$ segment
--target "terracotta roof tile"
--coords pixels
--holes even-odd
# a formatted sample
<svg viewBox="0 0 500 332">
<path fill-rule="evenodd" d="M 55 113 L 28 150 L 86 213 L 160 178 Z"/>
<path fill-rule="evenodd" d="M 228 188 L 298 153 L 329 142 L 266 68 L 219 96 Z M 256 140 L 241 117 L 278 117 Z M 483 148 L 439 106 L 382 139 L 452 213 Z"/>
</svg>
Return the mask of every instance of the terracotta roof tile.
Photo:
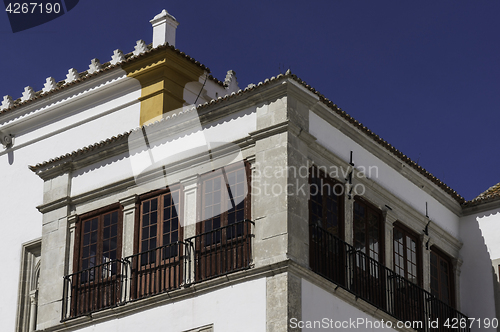
<svg viewBox="0 0 500 332">
<path fill-rule="evenodd" d="M 196 109 L 201 109 L 229 100 L 258 89 L 262 87 L 290 77 L 308 90 L 319 97 L 319 99 L 333 111 L 338 114 L 367 135 L 394 155 L 428 179 L 439 187 L 461 204 L 465 203 L 465 199 L 455 191 L 429 172 L 405 155 L 400 151 L 377 135 L 361 123 L 354 119 L 330 100 L 316 90 L 305 82 L 289 71 L 284 74 L 280 74 L 257 84 L 227 95 L 218 98 L 197 106 Z M 31 170 L 35 171 L 41 167 L 46 166 L 52 162 L 57 161 L 68 155 L 57 158 L 53 161 L 49 161 L 33 166 L 29 166 Z M 95 145 L 72 152 L 69 156 L 76 154 L 85 152 L 96 148 Z M 120 135 L 122 136 L 131 134 L 130 132 Z M 96 146 L 100 147 L 101 145 Z"/>
<path fill-rule="evenodd" d="M 151 44 L 147 45 L 149 50 L 135 57 L 132 52 L 125 54 L 125 61 L 116 65 L 112 65 L 110 61 L 100 65 L 102 69 L 90 75 L 87 70 L 79 73 L 78 72 L 79 78 L 69 84 L 65 84 L 65 79 L 56 83 L 56 88 L 48 93 L 43 93 L 41 90 L 36 92 L 33 99 L 22 102 L 20 97 L 13 101 L 13 106 L 7 109 L 0 111 L 0 116 L 17 108 L 23 106 L 48 95 L 79 83 L 87 79 L 101 74 L 102 73 L 121 66 L 126 63 L 129 64 L 152 53 L 167 49 L 168 48 L 172 50 L 189 61 L 197 65 L 204 70 L 210 73 L 210 69 L 193 58 L 171 45 L 167 44 L 155 48 L 151 48 Z M 224 86 L 224 83 L 210 75 L 208 79 L 212 80 L 219 85 Z"/>
<path fill-rule="evenodd" d="M 500 199 L 500 183 L 497 183 L 497 184 L 489 188 L 489 189 L 482 193 L 472 200 L 468 201 L 463 204 L 466 206 L 472 206 Z"/>
<path fill-rule="evenodd" d="M 41 163 L 39 163 L 34 166 L 28 166 L 30 170 L 35 172 L 44 167 L 54 163 L 59 162 L 70 160 L 75 157 L 79 156 L 92 151 L 103 147 L 110 144 L 127 138 L 133 130 L 120 134 L 99 142 L 82 148 L 71 152 L 61 156 L 50 159 Z"/>
</svg>

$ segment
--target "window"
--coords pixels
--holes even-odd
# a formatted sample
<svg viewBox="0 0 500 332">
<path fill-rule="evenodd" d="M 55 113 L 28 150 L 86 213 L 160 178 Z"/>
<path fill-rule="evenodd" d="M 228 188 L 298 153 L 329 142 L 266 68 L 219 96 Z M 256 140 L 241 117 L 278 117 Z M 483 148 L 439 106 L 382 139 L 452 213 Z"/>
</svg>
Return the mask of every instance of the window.
<svg viewBox="0 0 500 332">
<path fill-rule="evenodd" d="M 121 250 L 118 250 L 119 240 L 120 235 L 118 229 L 119 225 L 118 220 L 119 211 L 117 210 L 111 212 L 92 217 L 82 221 L 81 261 L 79 261 L 80 265 L 78 271 L 90 270 L 89 275 L 85 274 L 84 278 L 81 282 L 92 281 L 94 277 L 92 268 L 101 264 L 105 264 L 106 273 L 114 274 L 117 271 L 110 271 L 107 263 L 116 260 L 120 254 Z"/>
<path fill-rule="evenodd" d="M 16 327 L 15 332 L 28 332 L 36 330 L 37 311 L 38 297 L 39 279 L 41 255 L 41 239 L 39 239 L 23 244 L 21 258 L 21 279 L 19 285 L 17 317 Z"/>
<path fill-rule="evenodd" d="M 421 261 L 420 257 L 421 247 L 417 235 L 397 221 L 394 225 L 393 236 L 394 272 L 403 278 L 393 278 L 392 282 L 394 291 L 394 312 L 397 317 L 406 321 L 423 321 L 422 310 L 424 306 L 423 299 L 419 290 L 418 286 L 421 282 Z"/>
<path fill-rule="evenodd" d="M 454 306 L 453 278 L 451 261 L 449 257 L 438 249 L 433 246 L 430 253 L 431 279 L 431 293 L 444 303 L 450 306 Z"/>
<path fill-rule="evenodd" d="M 74 262 L 74 273 L 69 276 L 72 295 L 72 301 L 71 316 L 77 316 L 113 306 L 119 302 L 121 294 L 121 279 L 122 267 L 121 263 L 122 225 L 122 212 L 119 203 L 108 207 L 88 213 L 79 217 L 77 221 Z"/>
<path fill-rule="evenodd" d="M 382 215 L 380 211 L 369 203 L 358 197 L 355 197 L 354 206 L 354 215 L 353 226 L 354 232 L 355 264 L 353 283 L 352 287 L 360 296 L 378 307 L 382 308 L 386 308 L 386 295 L 384 291 L 385 285 L 384 275 L 385 272 L 383 264 L 384 259 L 383 240 L 383 230 Z"/>
<path fill-rule="evenodd" d="M 371 258 L 383 264 L 383 232 L 382 215 L 380 211 L 370 204 L 361 199 L 356 197 L 354 204 L 354 248 L 366 254 Z"/>
<path fill-rule="evenodd" d="M 421 271 L 420 264 L 420 242 L 417 237 L 418 236 L 399 223 L 394 226 L 393 236 L 394 246 L 394 269 L 397 274 L 407 279 L 415 284 L 420 285 L 421 281 L 420 275 Z"/>
<path fill-rule="evenodd" d="M 329 233 L 343 239 L 343 197 L 342 195 L 344 190 L 343 185 L 336 181 L 323 175 L 316 168 L 312 168 L 310 176 L 310 199 L 309 203 L 310 211 L 310 223 L 318 226 Z"/>
<path fill-rule="evenodd" d="M 245 168 L 240 168 L 227 171 L 223 169 L 214 172 L 204 179 L 202 185 L 202 225 L 202 233 L 207 233 L 225 226 L 241 223 L 250 217 L 249 212 L 249 200 L 247 199 L 248 187 Z M 242 226 L 235 228 L 231 227 L 225 235 L 229 238 L 241 235 Z M 217 243 L 221 241 L 220 231 L 214 233 L 213 239 L 207 239 L 206 245 L 212 244 L 212 241 Z M 233 234 L 233 230 L 238 232 Z"/>
<path fill-rule="evenodd" d="M 251 216 L 250 212 L 249 177 L 250 171 L 247 163 L 246 167 L 228 166 L 203 176 L 199 190 L 201 222 L 197 225 L 196 249 L 197 260 L 196 281 L 219 275 L 242 268 L 248 267 L 250 256 L 250 227 L 249 220 Z"/>
<path fill-rule="evenodd" d="M 161 195 L 145 200 L 141 202 L 140 242 L 140 247 L 139 251 L 142 255 L 141 263 L 144 265 L 155 263 L 157 258 L 164 259 L 173 257 L 178 254 L 178 248 L 174 245 L 183 237 L 180 236 L 181 230 L 179 218 L 180 196 L 179 190 L 168 191 Z M 161 257 L 157 257 L 156 249 L 164 246 Z"/>
<path fill-rule="evenodd" d="M 327 177 L 316 168 L 312 167 L 310 174 L 309 223 L 310 227 L 309 237 L 310 265 L 312 270 L 330 280 L 345 286 L 345 274 L 346 264 L 345 247 L 340 239 L 343 238 L 343 206 L 344 202 L 343 197 L 344 188 L 339 182 Z"/>
<path fill-rule="evenodd" d="M 169 189 L 156 191 L 140 196 L 140 206 L 138 214 L 137 237 L 137 254 L 132 257 L 133 288 L 132 298 L 140 298 L 180 287 L 182 276 L 182 263 L 183 247 L 181 242 L 183 237 L 180 219 L 181 212 L 180 189 Z"/>
</svg>

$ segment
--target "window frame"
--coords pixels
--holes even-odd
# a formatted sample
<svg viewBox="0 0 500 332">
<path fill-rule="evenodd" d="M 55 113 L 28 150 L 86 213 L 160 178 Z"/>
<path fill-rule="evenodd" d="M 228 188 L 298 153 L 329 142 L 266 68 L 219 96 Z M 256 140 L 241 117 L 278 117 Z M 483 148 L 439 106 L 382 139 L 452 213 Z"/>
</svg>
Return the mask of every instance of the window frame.
<svg viewBox="0 0 500 332">
<path fill-rule="evenodd" d="M 454 268 L 451 256 L 450 256 L 440 249 L 433 244 L 429 253 L 429 268 L 430 266 L 429 275 L 430 279 L 429 284 L 430 291 L 432 295 L 436 296 L 439 300 L 451 307 L 456 309 L 455 288 Z M 441 275 L 439 268 L 441 260 L 448 264 L 449 269 L 448 278 L 448 287 L 449 285 L 448 294 L 448 302 L 441 298 L 441 292 L 442 282 L 440 277 Z M 436 255 L 438 259 L 438 265 L 437 263 L 438 271 L 438 286 L 439 284 L 438 296 L 432 286 L 432 255 Z"/>
<path fill-rule="evenodd" d="M 174 191 L 179 191 L 179 211 L 176 212 L 179 220 L 178 231 L 178 243 L 184 240 L 184 225 L 183 221 L 184 203 L 182 186 L 177 184 L 166 188 L 159 189 L 140 195 L 135 205 L 135 213 L 134 240 L 134 254 L 139 254 L 141 249 L 142 225 L 142 202 L 155 198 L 159 198 L 159 200 L 158 211 L 161 209 L 161 213 L 157 217 L 158 222 L 163 214 L 163 200 L 161 198 Z M 157 231 L 157 239 L 162 237 L 159 228 Z M 157 241 L 156 249 L 163 245 L 163 240 L 161 239 L 162 245 L 158 245 L 159 241 Z"/>
<path fill-rule="evenodd" d="M 406 236 L 415 241 L 416 245 L 416 266 L 417 274 L 416 276 L 417 280 L 416 285 L 422 287 L 423 274 L 422 261 L 422 242 L 418 234 L 399 221 L 395 221 L 393 225 L 393 234 L 392 238 L 393 242 L 393 271 L 399 275 L 396 268 L 396 251 L 395 234 L 395 230 L 397 230 L 403 234 L 404 246 L 404 258 L 403 256 L 404 264 L 404 275 L 401 276 L 410 281 L 408 277 L 407 252 Z"/>
<path fill-rule="evenodd" d="M 73 275 L 77 279 L 72 285 L 70 290 L 72 299 L 70 311 L 70 317 L 76 317 L 100 310 L 115 306 L 120 302 L 121 292 L 116 292 L 119 287 L 119 281 L 122 276 L 122 264 L 121 264 L 123 245 L 123 206 L 119 203 L 115 203 L 105 207 L 80 215 L 76 215 L 76 221 L 75 238 L 73 260 Z M 116 258 L 109 262 L 116 261 L 109 265 L 100 265 L 108 262 L 102 262 L 103 224 L 103 216 L 117 211 Z M 97 217 L 98 219 L 98 242 L 96 250 L 96 261 L 94 265 L 86 268 L 87 272 L 83 272 L 82 264 L 84 223 Z M 113 267 L 117 269 L 113 273 Z M 93 279 L 88 277 L 93 275 Z M 104 276 L 103 271 L 106 271 Z"/>
<path fill-rule="evenodd" d="M 220 168 L 214 171 L 203 174 L 199 179 L 198 183 L 197 204 L 197 217 L 195 243 L 195 259 L 198 263 L 195 268 L 195 282 L 206 280 L 228 272 L 247 268 L 252 256 L 251 247 L 252 237 L 251 227 L 250 223 L 245 221 L 251 219 L 251 174 L 250 163 L 245 161 L 243 169 L 247 187 L 247 191 L 243 201 L 244 207 L 243 220 L 235 220 L 234 224 L 239 223 L 237 227 L 229 227 L 228 218 L 229 209 L 224 209 L 224 205 L 227 204 L 227 199 L 221 201 L 221 205 L 220 224 L 218 228 L 213 228 L 207 231 L 206 224 L 207 220 L 212 220 L 215 216 L 205 219 L 203 217 L 203 211 L 205 207 L 204 192 L 205 182 L 222 175 L 227 190 L 229 186 L 227 179 L 227 173 L 241 169 L 239 163 Z M 221 189 L 222 200 L 224 196 Z"/>
<path fill-rule="evenodd" d="M 353 239 L 352 237 L 354 249 L 356 246 L 356 221 L 355 204 L 359 204 L 364 205 L 367 210 L 369 210 L 378 216 L 379 220 L 379 248 L 377 253 L 378 257 L 377 262 L 385 266 L 385 224 L 383 216 L 382 211 L 372 203 L 363 198 L 359 196 L 355 196 L 352 208 L 353 216 L 352 214 Z M 365 253 L 368 257 L 374 259 L 370 254 L 369 244 L 368 229 L 369 224 L 367 218 L 368 214 L 367 213 L 364 221 L 365 225 L 365 248 L 367 249 Z"/>
<path fill-rule="evenodd" d="M 184 240 L 184 227 L 183 218 L 184 208 L 183 189 L 181 185 L 177 184 L 172 186 L 151 191 L 139 196 L 135 204 L 134 237 L 134 253 L 131 266 L 131 297 L 135 300 L 179 288 L 183 278 L 183 264 L 184 247 L 182 244 Z M 166 251 L 162 250 L 150 251 L 155 253 L 155 259 L 152 263 L 148 257 L 147 262 L 143 265 L 141 248 L 142 236 L 142 204 L 146 201 L 158 198 L 157 214 L 157 223 L 162 225 L 157 228 L 156 239 L 156 247 L 147 249 L 149 251 L 163 247 L 163 232 L 161 232 L 163 226 L 164 200 L 165 194 L 177 191 L 179 195 L 179 208 L 177 212 L 178 222 L 178 238 L 176 242 L 180 243 L 177 247 L 177 252 L 173 255 L 165 259 L 160 256 Z M 168 275 L 162 275 L 161 272 L 168 270 Z"/>
<path fill-rule="evenodd" d="M 118 260 L 122 258 L 123 238 L 123 206 L 119 203 L 115 203 L 102 208 L 101 208 L 76 216 L 76 220 L 75 243 L 73 259 L 73 273 L 82 271 L 82 263 L 83 231 L 83 225 L 85 221 L 98 217 L 98 241 L 100 241 L 101 245 L 98 245 L 96 256 L 100 257 L 98 253 L 102 253 L 102 245 L 102 222 L 101 218 L 105 215 L 118 211 L 117 239 L 116 258 Z M 96 263 L 94 266 L 104 263 L 102 261 Z"/>
<path fill-rule="evenodd" d="M 204 187 L 205 182 L 220 176 L 221 174 L 226 177 L 225 173 L 235 171 L 239 169 L 239 165 L 237 164 L 217 169 L 211 172 L 206 173 L 200 176 L 198 183 L 197 211 L 196 236 L 207 232 L 205 222 L 210 219 L 213 219 L 214 217 L 206 219 L 203 218 L 203 210 L 205 206 Z M 251 179 L 251 173 L 250 164 L 245 161 L 243 169 L 245 173 L 245 177 L 247 186 L 247 193 L 244 199 L 244 216 L 243 220 L 251 220 L 251 187 L 250 183 Z M 226 200 L 220 209 L 223 211 L 220 215 L 221 217 L 219 229 L 228 226 L 228 213 L 229 209 L 225 209 Z M 229 184 L 225 181 L 226 187 L 226 191 L 229 187 Z M 215 230 L 213 228 L 209 231 Z M 219 173 L 220 170 L 223 173 Z"/>
<path fill-rule="evenodd" d="M 327 231 L 342 240 L 344 240 L 345 236 L 345 202 L 345 198 L 343 194 L 345 190 L 345 186 L 339 181 L 335 179 L 330 177 L 326 174 L 318 167 L 312 166 L 309 173 L 309 190 L 311 187 L 313 178 L 316 178 L 312 175 L 319 175 L 319 179 L 326 182 L 332 186 L 333 189 L 336 185 L 341 185 L 343 189 L 342 193 L 338 195 L 334 195 L 338 198 L 337 204 L 338 208 L 337 213 L 337 218 L 338 230 L 337 234 L 331 233 L 328 229 L 323 227 L 323 225 L 316 225 Z M 327 202 L 329 195 L 322 194 L 322 221 L 325 225 L 327 224 L 328 206 Z M 309 193 L 308 208 L 309 206 L 309 224 L 312 224 L 313 216 L 313 211 L 312 207 L 313 203 L 311 193 Z"/>
</svg>

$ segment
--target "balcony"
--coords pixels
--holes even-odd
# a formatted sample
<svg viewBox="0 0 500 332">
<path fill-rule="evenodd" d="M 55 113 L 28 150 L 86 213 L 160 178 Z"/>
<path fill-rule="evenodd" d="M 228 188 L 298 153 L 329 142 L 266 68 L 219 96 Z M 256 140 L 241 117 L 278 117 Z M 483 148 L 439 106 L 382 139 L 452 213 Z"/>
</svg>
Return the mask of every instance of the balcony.
<svg viewBox="0 0 500 332">
<path fill-rule="evenodd" d="M 183 241 L 170 244 L 120 259 L 111 261 L 68 275 L 64 277 L 62 321 L 91 314 L 95 312 L 178 289 L 234 272 L 250 268 L 251 258 L 251 229 L 252 221 L 246 220 L 188 238 Z"/>
<path fill-rule="evenodd" d="M 448 318 L 450 323 L 458 320 L 458 322 L 464 321 L 468 324 L 468 317 L 446 304 L 430 293 L 386 267 L 320 227 L 316 225 L 310 224 L 310 266 L 313 271 L 336 284 L 344 289 L 397 319 L 404 322 L 422 322 L 422 328 L 418 331 L 450 331 L 442 325 Z M 439 320 L 439 328 L 429 328 L 429 322 Z M 455 331 L 470 331 L 469 327 L 459 328 Z"/>
</svg>

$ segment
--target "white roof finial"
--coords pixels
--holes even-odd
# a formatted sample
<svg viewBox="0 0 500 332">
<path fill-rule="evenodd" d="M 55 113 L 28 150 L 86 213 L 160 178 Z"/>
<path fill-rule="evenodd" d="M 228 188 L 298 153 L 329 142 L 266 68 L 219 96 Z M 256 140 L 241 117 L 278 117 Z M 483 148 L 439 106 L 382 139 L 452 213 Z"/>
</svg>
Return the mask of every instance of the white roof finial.
<svg viewBox="0 0 500 332">
<path fill-rule="evenodd" d="M 91 74 L 92 74 L 101 70 L 101 65 L 99 59 L 95 58 L 91 60 L 91 65 L 90 63 L 88 73 Z"/>
<path fill-rule="evenodd" d="M 11 96 L 9 95 L 5 95 L 3 98 L 2 104 L 0 106 L 0 111 L 7 109 L 8 109 L 13 106 L 13 101 Z"/>
<path fill-rule="evenodd" d="M 111 64 L 114 65 L 118 64 L 119 63 L 124 61 L 125 59 L 125 57 L 123 53 L 120 49 L 116 49 L 115 51 L 114 49 L 114 53 L 112 57 Z"/>
<path fill-rule="evenodd" d="M 24 91 L 22 95 L 21 100 L 22 102 L 30 100 L 34 98 L 35 94 L 35 93 L 32 87 L 28 86 L 26 86 Z"/>
<path fill-rule="evenodd" d="M 73 68 L 72 68 L 68 70 L 68 74 L 66 76 L 65 84 L 68 84 L 77 80 L 79 77 L 77 70 Z"/>
<path fill-rule="evenodd" d="M 136 43 L 135 49 L 133 52 L 133 53 L 135 56 L 139 56 L 141 54 L 146 52 L 147 50 L 147 46 L 143 40 L 138 40 Z"/>
<path fill-rule="evenodd" d="M 45 93 L 49 92 L 55 89 L 56 87 L 56 83 L 54 78 L 53 77 L 49 77 L 46 79 L 46 83 L 44 84 L 44 88 L 41 90 Z"/>
<path fill-rule="evenodd" d="M 179 23 L 175 18 L 164 9 L 161 13 L 155 16 L 150 22 L 153 27 L 153 48 L 155 48 L 166 43 L 175 47 L 176 29 Z"/>
<path fill-rule="evenodd" d="M 227 73 L 224 83 L 226 87 L 226 89 L 229 93 L 238 91 L 239 90 L 238 83 L 236 77 L 236 73 L 232 70 L 228 70 Z"/>
</svg>

